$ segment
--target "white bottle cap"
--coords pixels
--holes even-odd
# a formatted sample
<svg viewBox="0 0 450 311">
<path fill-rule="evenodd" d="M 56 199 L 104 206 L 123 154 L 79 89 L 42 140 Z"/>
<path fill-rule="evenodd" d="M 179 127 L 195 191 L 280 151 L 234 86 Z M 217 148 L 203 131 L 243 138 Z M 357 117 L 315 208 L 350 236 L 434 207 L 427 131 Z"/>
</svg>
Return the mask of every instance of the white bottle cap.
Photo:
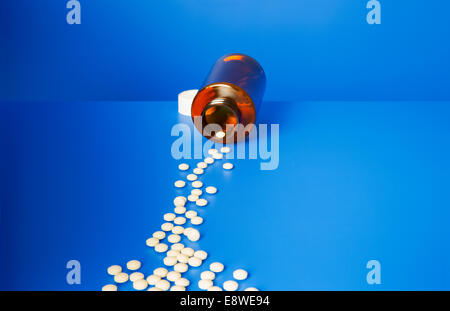
<svg viewBox="0 0 450 311">
<path fill-rule="evenodd" d="M 198 91 L 197 89 L 192 89 L 194 90 L 187 90 L 180 93 L 179 92 L 178 99 L 178 112 L 183 115 L 190 116 L 191 116 L 191 109 L 192 103 Z"/>
</svg>

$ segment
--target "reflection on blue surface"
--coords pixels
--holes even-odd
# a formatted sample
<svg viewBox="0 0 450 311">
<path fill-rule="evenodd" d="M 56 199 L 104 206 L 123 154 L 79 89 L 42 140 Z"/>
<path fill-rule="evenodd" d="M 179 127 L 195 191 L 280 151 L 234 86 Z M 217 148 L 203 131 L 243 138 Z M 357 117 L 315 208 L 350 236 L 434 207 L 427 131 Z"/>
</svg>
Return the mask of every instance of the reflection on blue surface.
<svg viewBox="0 0 450 311">
<path fill-rule="evenodd" d="M 253 286 L 266 290 L 360 289 L 375 290 L 450 289 L 449 209 L 450 107 L 450 102 L 265 102 L 258 121 L 280 123 L 280 165 L 276 171 L 259 171 L 259 160 L 235 160 L 235 169 L 226 173 L 215 163 L 201 179 L 205 184 L 217 186 L 219 191 L 215 196 L 205 195 L 211 204 L 197 210 L 206 221 L 200 228 L 203 238 L 197 243 L 185 243 L 209 251 L 208 263 L 216 260 L 225 263 L 226 269 L 217 279 L 219 283 L 230 278 L 233 268 L 245 268 L 251 274 L 241 287 Z M 162 257 L 147 247 L 144 242 L 162 224 L 162 215 L 171 210 L 173 197 L 185 192 L 172 187 L 173 182 L 186 174 L 177 171 L 177 162 L 171 158 L 170 147 L 175 138 L 170 136 L 171 127 L 178 121 L 175 102 L 58 103 L 20 104 L 8 106 L 5 157 L 7 161 L 7 190 L 1 213 L 1 289 L 59 290 L 98 289 L 113 279 L 105 273 L 107 266 L 138 258 L 144 262 L 142 270 L 147 274 L 162 264 Z M 82 273 L 81 285 L 66 285 L 66 263 L 73 259 L 80 260 Z M 381 264 L 382 285 L 366 284 L 366 262 L 377 259 Z M 194 281 L 205 267 L 188 271 L 187 277 Z M 196 282 L 189 289 L 197 289 Z M 131 289 L 128 284 L 120 289 Z"/>
</svg>

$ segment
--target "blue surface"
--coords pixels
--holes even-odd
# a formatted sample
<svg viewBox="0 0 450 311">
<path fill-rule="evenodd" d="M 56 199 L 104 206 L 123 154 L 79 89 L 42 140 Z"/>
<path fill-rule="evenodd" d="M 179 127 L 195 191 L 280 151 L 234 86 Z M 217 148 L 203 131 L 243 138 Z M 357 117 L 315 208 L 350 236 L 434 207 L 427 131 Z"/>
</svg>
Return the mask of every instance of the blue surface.
<svg viewBox="0 0 450 311">
<path fill-rule="evenodd" d="M 381 0 L 381 25 L 369 25 L 366 21 L 368 0 L 180 0 L 160 1 L 138 0 L 81 0 L 81 25 L 67 25 L 66 20 L 66 1 L 42 0 L 5 0 L 0 2 L 0 100 L 56 101 L 117 100 L 175 100 L 179 91 L 199 87 L 213 63 L 222 55 L 238 52 L 250 55 L 261 63 L 267 75 L 268 81 L 265 99 L 290 101 L 321 100 L 450 100 L 450 21 L 449 17 L 450 2 L 441 0 L 416 1 L 410 0 Z"/>
<path fill-rule="evenodd" d="M 198 209 L 206 221 L 200 228 L 202 237 L 197 245 L 209 252 L 210 259 L 224 262 L 227 269 L 217 280 L 229 278 L 233 268 L 244 267 L 251 273 L 249 279 L 241 284 L 268 290 L 354 289 L 359 290 L 413 290 L 450 289 L 449 212 L 450 102 L 264 102 L 258 121 L 280 124 L 280 166 L 274 171 L 259 171 L 260 160 L 234 160 L 235 169 L 226 173 L 215 163 L 200 180 L 220 188 L 216 195 L 207 197 L 211 205 Z M 162 215 L 172 209 L 172 199 L 184 191 L 174 189 L 173 182 L 184 175 L 177 170 L 177 162 L 171 157 L 170 148 L 174 138 L 169 135 L 173 124 L 188 121 L 176 115 L 176 102 L 50 102 L 3 105 L 4 146 L 1 153 L 7 164 L 1 219 L 1 246 L 0 279 L 1 289 L 26 290 L 61 290 L 98 289 L 112 280 L 106 273 L 107 266 L 138 258 L 144 262 L 143 270 L 147 273 L 161 264 L 162 258 L 145 245 L 145 240 L 162 224 Z M 80 260 L 82 268 L 82 285 L 66 285 L 66 262 L 72 259 Z M 382 285 L 366 284 L 366 262 L 372 259 L 381 261 Z M 198 278 L 201 269 L 194 269 L 187 274 L 190 279 Z"/>
</svg>

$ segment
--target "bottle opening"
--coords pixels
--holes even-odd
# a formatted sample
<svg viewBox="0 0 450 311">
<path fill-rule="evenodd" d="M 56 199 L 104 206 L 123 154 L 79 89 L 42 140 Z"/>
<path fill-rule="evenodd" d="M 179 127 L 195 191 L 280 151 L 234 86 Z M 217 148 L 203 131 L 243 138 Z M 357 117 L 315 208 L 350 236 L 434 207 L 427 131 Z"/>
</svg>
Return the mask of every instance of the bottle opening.
<svg viewBox="0 0 450 311">
<path fill-rule="evenodd" d="M 220 140 L 225 139 L 233 135 L 239 122 L 240 118 L 239 112 L 235 106 L 234 101 L 228 98 L 217 98 L 212 101 L 207 105 L 203 111 L 202 116 L 203 128 L 211 124 L 215 124 L 219 126 L 212 130 L 208 131 L 207 136 Z"/>
</svg>

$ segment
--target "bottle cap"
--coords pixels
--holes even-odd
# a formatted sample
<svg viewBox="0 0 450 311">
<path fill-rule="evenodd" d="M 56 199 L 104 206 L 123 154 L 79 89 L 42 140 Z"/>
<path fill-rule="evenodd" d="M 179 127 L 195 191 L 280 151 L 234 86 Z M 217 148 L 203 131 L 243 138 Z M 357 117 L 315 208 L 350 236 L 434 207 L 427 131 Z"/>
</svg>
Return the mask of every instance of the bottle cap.
<svg viewBox="0 0 450 311">
<path fill-rule="evenodd" d="M 190 116 L 191 116 L 191 109 L 192 103 L 198 91 L 197 89 L 193 89 L 191 90 L 187 90 L 180 93 L 179 92 L 178 99 L 178 112 L 183 115 Z"/>
</svg>

